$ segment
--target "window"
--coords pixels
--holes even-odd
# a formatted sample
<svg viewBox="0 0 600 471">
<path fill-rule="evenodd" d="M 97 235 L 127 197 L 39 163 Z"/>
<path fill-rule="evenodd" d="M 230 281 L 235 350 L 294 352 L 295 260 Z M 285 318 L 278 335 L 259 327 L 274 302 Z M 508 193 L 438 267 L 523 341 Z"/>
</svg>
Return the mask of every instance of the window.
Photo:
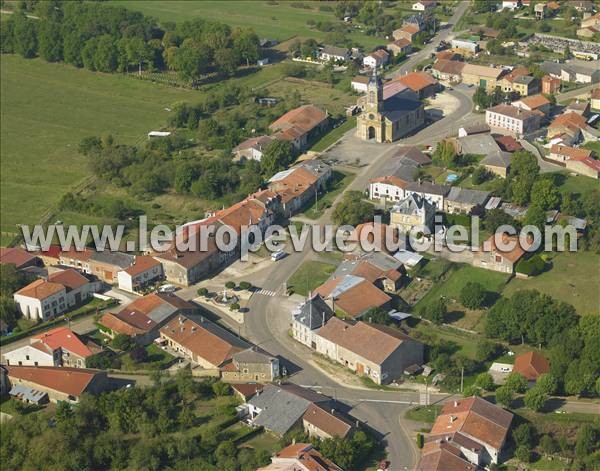
<svg viewBox="0 0 600 471">
<path fill-rule="evenodd" d="M 26 360 L 30 360 L 30 356 L 28 355 L 26 355 Z"/>
</svg>

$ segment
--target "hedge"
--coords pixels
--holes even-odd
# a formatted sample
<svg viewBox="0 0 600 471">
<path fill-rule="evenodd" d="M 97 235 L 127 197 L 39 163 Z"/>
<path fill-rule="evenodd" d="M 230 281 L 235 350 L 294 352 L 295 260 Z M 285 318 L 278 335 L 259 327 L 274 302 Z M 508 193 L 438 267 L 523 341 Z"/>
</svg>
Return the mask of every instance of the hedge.
<svg viewBox="0 0 600 471">
<path fill-rule="evenodd" d="M 545 270 L 546 265 L 545 261 L 541 258 L 539 254 L 537 254 L 526 260 L 522 260 L 517 264 L 516 268 L 516 272 L 529 276 L 533 276 L 537 275 L 541 273 Z"/>
</svg>

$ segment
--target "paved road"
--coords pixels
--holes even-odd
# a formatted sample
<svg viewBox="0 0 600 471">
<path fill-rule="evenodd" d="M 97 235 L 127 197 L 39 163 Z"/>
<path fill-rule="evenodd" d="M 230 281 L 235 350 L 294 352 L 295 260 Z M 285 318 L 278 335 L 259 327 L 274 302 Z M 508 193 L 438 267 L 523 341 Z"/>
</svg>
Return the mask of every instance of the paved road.
<svg viewBox="0 0 600 471">
<path fill-rule="evenodd" d="M 415 54 L 411 56 L 396 70 L 386 75 L 386 78 L 392 78 L 413 71 L 416 65 L 430 57 L 442 40 L 447 40 L 451 37 L 454 37 L 457 33 L 452 31 L 452 28 L 458 21 L 466 11 L 469 5 L 469 1 L 463 1 L 456 7 L 452 16 L 445 27 L 438 32 L 434 38 L 419 51 Z"/>
</svg>

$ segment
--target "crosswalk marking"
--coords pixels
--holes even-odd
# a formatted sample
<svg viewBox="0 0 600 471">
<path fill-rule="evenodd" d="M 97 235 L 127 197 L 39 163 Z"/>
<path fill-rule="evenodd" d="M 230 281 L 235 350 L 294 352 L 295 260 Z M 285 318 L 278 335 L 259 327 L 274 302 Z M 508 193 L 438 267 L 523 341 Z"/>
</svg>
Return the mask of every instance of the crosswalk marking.
<svg viewBox="0 0 600 471">
<path fill-rule="evenodd" d="M 274 291 L 264 289 L 260 289 L 262 290 L 258 291 L 258 294 L 260 294 L 273 297 L 277 295 L 278 294 Z"/>
</svg>

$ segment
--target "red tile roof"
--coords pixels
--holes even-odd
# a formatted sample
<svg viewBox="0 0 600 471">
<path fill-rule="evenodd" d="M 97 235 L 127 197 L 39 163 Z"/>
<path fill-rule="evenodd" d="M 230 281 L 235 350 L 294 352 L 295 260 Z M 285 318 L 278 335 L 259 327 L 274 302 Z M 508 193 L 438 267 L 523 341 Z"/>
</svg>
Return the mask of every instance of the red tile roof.
<svg viewBox="0 0 600 471">
<path fill-rule="evenodd" d="M 157 325 L 151 321 L 150 328 L 146 328 L 142 329 L 121 319 L 112 313 L 105 313 L 99 321 L 99 324 L 113 331 L 114 332 L 124 334 L 130 336 L 141 335 L 145 333 Z M 148 320 L 150 318 L 145 318 Z"/>
<path fill-rule="evenodd" d="M 316 404 L 310 404 L 308 408 L 303 416 L 303 420 L 307 422 L 328 435 L 332 437 L 336 437 L 345 438 L 352 429 L 352 424 L 347 420 L 343 418 L 338 414 L 333 413 L 323 408 Z"/>
<path fill-rule="evenodd" d="M 452 60 L 440 59 L 431 67 L 441 73 L 455 75 L 460 75 L 466 64 L 463 62 Z"/>
<path fill-rule="evenodd" d="M 58 283 L 53 283 L 42 279 L 38 279 L 16 292 L 15 295 L 19 295 L 37 299 L 42 300 L 59 293 L 65 290 L 64 286 Z"/>
<path fill-rule="evenodd" d="M 508 152 L 515 152 L 523 149 L 522 145 L 517 141 L 514 137 L 506 135 L 499 135 L 494 137 L 494 139 L 498 144 L 503 151 Z"/>
<path fill-rule="evenodd" d="M 421 452 L 421 458 L 417 466 L 416 471 L 475 471 L 478 467 L 466 460 L 461 454 L 459 449 L 446 442 L 442 439 L 426 443 Z"/>
<path fill-rule="evenodd" d="M 313 105 L 304 105 L 289 111 L 272 123 L 268 128 L 274 131 L 280 130 L 284 131 L 293 127 L 301 131 L 302 134 L 307 133 L 327 119 L 327 114 L 319 108 Z"/>
<path fill-rule="evenodd" d="M 0 247 L 0 264 L 14 264 L 16 268 L 20 268 L 32 262 L 36 258 L 34 254 L 32 254 L 25 250 L 18 247 Z"/>
<path fill-rule="evenodd" d="M 61 251 L 60 257 L 66 259 L 70 259 L 82 261 L 89 261 L 94 252 L 94 251 L 88 248 L 85 248 L 81 251 L 79 251 L 75 248 L 71 248 L 66 251 Z"/>
<path fill-rule="evenodd" d="M 132 265 L 124 270 L 127 273 L 132 277 L 143 273 L 157 267 L 161 265 L 159 261 L 150 256 L 136 256 L 134 261 Z"/>
<path fill-rule="evenodd" d="M 260 383 L 241 383 L 239 384 L 231 384 L 232 389 L 242 396 L 246 400 L 254 396 L 257 392 L 262 390 L 264 387 L 264 385 Z"/>
<path fill-rule="evenodd" d="M 288 460 L 297 460 L 297 464 L 303 467 L 298 469 L 305 469 L 309 471 L 343 471 L 337 465 L 320 454 L 311 444 L 303 443 L 297 443 L 288 446 L 276 454 L 276 458 L 282 458 Z M 262 468 L 260 468 L 256 471 L 269 471 L 279 469 L 281 469 L 273 465 Z M 285 468 L 288 469 L 295 469 L 295 464 L 293 468 Z"/>
<path fill-rule="evenodd" d="M 582 160 L 588 158 L 592 156 L 592 151 L 587 149 L 581 148 L 575 148 L 567 146 L 555 144 L 551 148 L 551 153 L 567 156 L 566 157 L 573 160 Z"/>
<path fill-rule="evenodd" d="M 512 250 L 503 250 L 497 247 L 495 240 L 495 234 L 492 234 L 482 245 L 481 250 L 488 252 L 493 252 L 497 253 L 501 255 L 505 258 L 513 263 L 517 262 L 525 253 L 524 249 L 519 242 L 519 238 L 516 236 L 509 236 L 505 234 L 502 235 L 502 240 L 505 245 L 509 244 L 511 242 L 515 242 L 514 246 Z"/>
<path fill-rule="evenodd" d="M 19 379 L 33 383 L 55 391 L 74 396 L 79 396 L 85 391 L 92 380 L 99 375 L 106 375 L 102 371 L 79 368 L 61 367 L 52 367 L 40 366 L 36 367 L 26 366 L 6 366 L 10 380 Z"/>
<path fill-rule="evenodd" d="M 318 335 L 368 360 L 380 365 L 405 341 L 410 341 L 420 343 L 396 329 L 376 324 L 371 324 L 360 321 L 353 325 L 343 321 L 333 316 L 325 325 L 317 331 Z"/>
<path fill-rule="evenodd" d="M 48 281 L 53 283 L 57 283 L 63 285 L 68 291 L 72 290 L 77 289 L 89 283 L 89 280 L 75 269 L 67 269 L 65 270 L 59 271 L 48 275 Z"/>
<path fill-rule="evenodd" d="M 433 86 L 438 84 L 437 80 L 429 74 L 424 72 L 413 72 L 403 75 L 393 80 L 404 84 L 412 90 L 416 92 L 420 92 L 429 86 Z"/>
<path fill-rule="evenodd" d="M 61 348 L 84 358 L 90 357 L 93 353 L 79 338 L 73 331 L 66 327 L 59 327 L 32 337 L 32 340 L 46 345 L 53 350 Z"/>
<path fill-rule="evenodd" d="M 218 368 L 231 360 L 234 354 L 247 349 L 250 345 L 235 336 L 212 322 L 206 321 L 198 323 L 184 316 L 180 315 L 175 317 L 168 323 L 160 329 L 161 336 L 165 336 L 187 349 L 197 356 L 208 362 Z"/>
<path fill-rule="evenodd" d="M 336 296 L 334 300 L 336 307 L 340 309 L 353 318 L 358 318 L 368 310 L 374 307 L 381 307 L 388 303 L 391 299 L 388 295 L 375 286 L 367 280 L 363 280 Z M 343 281 L 345 277 L 340 277 L 329 280 L 315 290 L 316 293 L 320 294 L 323 298 L 327 298 L 339 284 Z"/>
<path fill-rule="evenodd" d="M 541 94 L 536 94 L 538 95 L 533 95 L 522 98 L 513 103 L 522 103 L 532 110 L 536 109 L 543 106 L 551 104 L 550 102 L 545 96 Z"/>
<path fill-rule="evenodd" d="M 539 353 L 532 351 L 516 356 L 513 371 L 521 374 L 528 380 L 532 381 L 537 379 L 540 375 L 549 372 L 549 364 L 547 359 Z"/>
<path fill-rule="evenodd" d="M 479 397 L 471 397 L 447 402 L 444 406 L 441 413 L 437 418 L 431 430 L 432 435 L 444 435 L 456 432 L 460 432 L 494 448 L 498 450 L 504 445 L 512 420 L 513 414 Z"/>
<path fill-rule="evenodd" d="M 301 196 L 308 190 L 312 189 L 317 180 L 317 177 L 307 170 L 301 167 L 298 167 L 282 179 L 269 183 L 269 188 L 281 197 L 281 203 L 285 204 L 294 199 Z"/>
</svg>

